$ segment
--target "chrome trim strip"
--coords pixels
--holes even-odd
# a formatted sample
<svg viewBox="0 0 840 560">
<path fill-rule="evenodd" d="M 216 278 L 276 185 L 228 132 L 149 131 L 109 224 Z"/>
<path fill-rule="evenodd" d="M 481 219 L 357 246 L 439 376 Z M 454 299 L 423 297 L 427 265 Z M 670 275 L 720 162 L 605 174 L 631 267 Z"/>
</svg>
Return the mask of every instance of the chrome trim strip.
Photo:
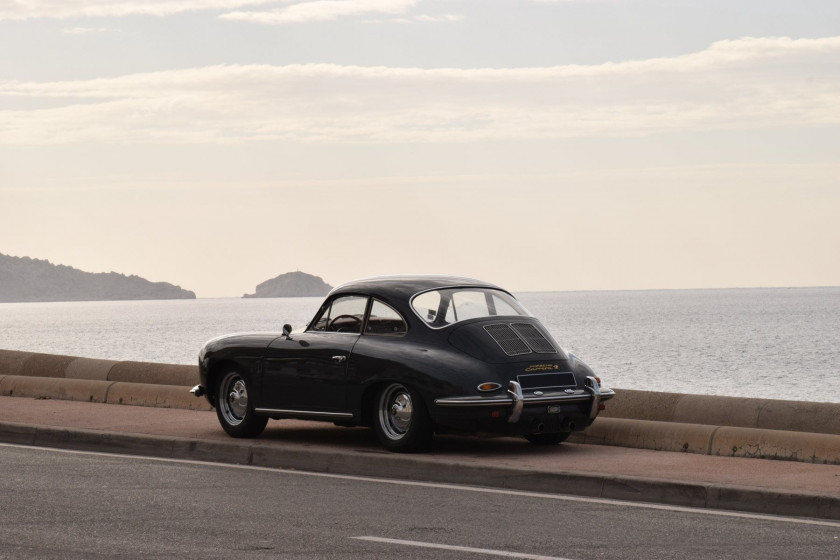
<svg viewBox="0 0 840 560">
<path fill-rule="evenodd" d="M 320 417 L 339 418 L 353 418 L 353 413 L 337 412 L 331 412 L 311 411 L 301 410 L 281 409 L 259 408 L 254 408 L 255 412 L 266 414 L 286 414 L 304 416 Z"/>
<path fill-rule="evenodd" d="M 514 399 L 510 397 L 496 397 L 465 396 L 461 397 L 451 397 L 435 399 L 434 405 L 444 407 L 471 407 L 494 406 L 510 406 L 514 404 Z M 587 388 L 589 392 L 566 395 L 532 396 L 522 395 L 522 401 L 524 406 L 535 404 L 569 403 L 589 401 L 592 397 L 591 389 Z M 600 401 L 605 401 L 615 397 L 615 392 L 610 389 L 603 388 L 600 393 Z"/>
<path fill-rule="evenodd" d="M 527 390 L 557 387 L 568 388 L 577 386 L 577 383 L 574 377 L 574 373 L 570 371 L 542 371 L 544 372 L 530 373 L 525 373 L 517 375 L 517 379 L 521 381 L 521 378 L 526 377 L 552 375 L 572 375 L 572 383 L 564 385 L 556 385 L 542 386 L 528 387 Z"/>
<path fill-rule="evenodd" d="M 470 406 L 509 406 L 514 403 L 513 399 L 508 397 L 492 398 L 470 397 L 450 397 L 450 398 L 435 399 L 435 405 L 445 407 Z M 588 394 L 581 395 L 565 395 L 534 397 L 526 396 L 522 397 L 523 406 L 528 406 L 534 404 L 547 404 L 557 402 L 578 402 L 589 401 L 592 397 Z"/>
<path fill-rule="evenodd" d="M 508 397 L 482 398 L 481 397 L 451 397 L 447 398 L 435 399 L 435 405 L 444 407 L 451 406 L 497 406 L 499 405 L 508 406 L 512 404 L 512 399 Z"/>
<path fill-rule="evenodd" d="M 516 381 L 510 380 L 508 392 L 510 394 L 513 401 L 513 408 L 508 419 L 508 423 L 516 423 L 520 418 L 523 407 L 523 393 L 520 384 Z"/>
<path fill-rule="evenodd" d="M 525 390 L 530 391 L 549 389 L 570 389 L 576 387 L 575 383 L 570 385 L 557 385 L 541 386 L 529 387 Z M 518 376 L 521 377 L 523 376 Z"/>
</svg>

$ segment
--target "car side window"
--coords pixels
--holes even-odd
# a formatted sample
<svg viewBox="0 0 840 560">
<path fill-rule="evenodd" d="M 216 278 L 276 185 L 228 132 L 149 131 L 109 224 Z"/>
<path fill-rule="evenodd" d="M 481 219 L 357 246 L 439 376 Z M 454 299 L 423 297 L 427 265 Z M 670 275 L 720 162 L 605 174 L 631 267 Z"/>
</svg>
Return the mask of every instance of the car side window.
<svg viewBox="0 0 840 560">
<path fill-rule="evenodd" d="M 323 311 L 310 330 L 321 332 L 338 332 L 360 334 L 367 305 L 367 297 L 361 296 L 344 296 L 335 299 Z"/>
<path fill-rule="evenodd" d="M 430 291 L 418 295 L 414 298 L 412 304 L 419 314 L 429 323 L 433 323 L 437 320 L 437 316 L 441 302 L 441 296 L 439 291 Z"/>
<path fill-rule="evenodd" d="M 388 305 L 380 301 L 374 299 L 365 331 L 365 335 L 403 336 L 407 331 L 407 326 L 405 321 L 402 316 L 398 312 Z"/>
</svg>

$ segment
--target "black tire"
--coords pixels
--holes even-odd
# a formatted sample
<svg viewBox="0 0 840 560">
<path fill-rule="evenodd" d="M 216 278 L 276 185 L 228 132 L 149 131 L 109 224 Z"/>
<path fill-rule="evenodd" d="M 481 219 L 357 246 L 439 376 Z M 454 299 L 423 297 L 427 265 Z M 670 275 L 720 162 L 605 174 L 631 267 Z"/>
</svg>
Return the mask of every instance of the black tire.
<svg viewBox="0 0 840 560">
<path fill-rule="evenodd" d="M 224 430 L 230 435 L 237 438 L 252 438 L 261 434 L 266 426 L 268 418 L 256 414 L 248 395 L 248 389 L 245 379 L 235 371 L 229 371 L 222 374 L 217 390 L 216 412 L 220 423 Z"/>
<path fill-rule="evenodd" d="M 431 442 L 433 434 L 433 424 L 421 396 L 415 391 L 399 383 L 393 383 L 383 387 L 379 392 L 374 402 L 373 419 L 374 429 L 381 444 L 391 452 L 416 452 L 427 448 Z"/>
<path fill-rule="evenodd" d="M 561 433 L 533 434 L 526 435 L 525 438 L 531 443 L 537 445 L 555 445 L 563 442 L 570 436 L 570 432 L 565 432 Z"/>
</svg>

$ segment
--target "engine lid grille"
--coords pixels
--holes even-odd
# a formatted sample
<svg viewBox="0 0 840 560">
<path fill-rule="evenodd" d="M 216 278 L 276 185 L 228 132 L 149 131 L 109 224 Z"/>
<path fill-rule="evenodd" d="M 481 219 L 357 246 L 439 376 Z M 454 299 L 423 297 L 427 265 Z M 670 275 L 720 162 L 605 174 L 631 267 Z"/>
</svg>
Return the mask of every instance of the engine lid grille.
<svg viewBox="0 0 840 560">
<path fill-rule="evenodd" d="M 549 354 L 558 352 L 553 343 L 533 324 L 519 322 L 521 323 L 496 323 L 487 325 L 483 327 L 508 356 L 513 356 L 534 353 Z"/>
<path fill-rule="evenodd" d="M 554 346 L 533 324 L 527 323 L 512 323 L 511 327 L 526 343 L 535 353 L 553 353 L 557 352 Z"/>
<path fill-rule="evenodd" d="M 507 355 L 511 356 L 527 354 L 531 354 L 531 350 L 527 343 L 514 331 L 510 325 L 503 323 L 497 323 L 495 324 L 485 325 L 484 328 L 488 333 Z"/>
</svg>

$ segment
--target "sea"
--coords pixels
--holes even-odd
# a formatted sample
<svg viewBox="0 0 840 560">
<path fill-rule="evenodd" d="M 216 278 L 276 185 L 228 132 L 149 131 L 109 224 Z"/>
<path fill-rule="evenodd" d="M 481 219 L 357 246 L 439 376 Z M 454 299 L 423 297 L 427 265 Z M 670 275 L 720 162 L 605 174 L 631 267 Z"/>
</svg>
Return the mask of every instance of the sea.
<svg viewBox="0 0 840 560">
<path fill-rule="evenodd" d="M 589 364 L 607 385 L 616 388 L 840 403 L 840 287 L 802 288 L 548 292 L 516 294 L 521 303 L 546 326 L 559 344 Z M 237 332 L 280 332 L 285 322 L 299 329 L 312 319 L 322 298 L 279 298 L 257 299 L 224 298 L 187 300 L 96 302 L 0 303 L 0 349 L 30 351 L 119 360 L 196 364 L 199 348 L 212 337 Z"/>
</svg>

